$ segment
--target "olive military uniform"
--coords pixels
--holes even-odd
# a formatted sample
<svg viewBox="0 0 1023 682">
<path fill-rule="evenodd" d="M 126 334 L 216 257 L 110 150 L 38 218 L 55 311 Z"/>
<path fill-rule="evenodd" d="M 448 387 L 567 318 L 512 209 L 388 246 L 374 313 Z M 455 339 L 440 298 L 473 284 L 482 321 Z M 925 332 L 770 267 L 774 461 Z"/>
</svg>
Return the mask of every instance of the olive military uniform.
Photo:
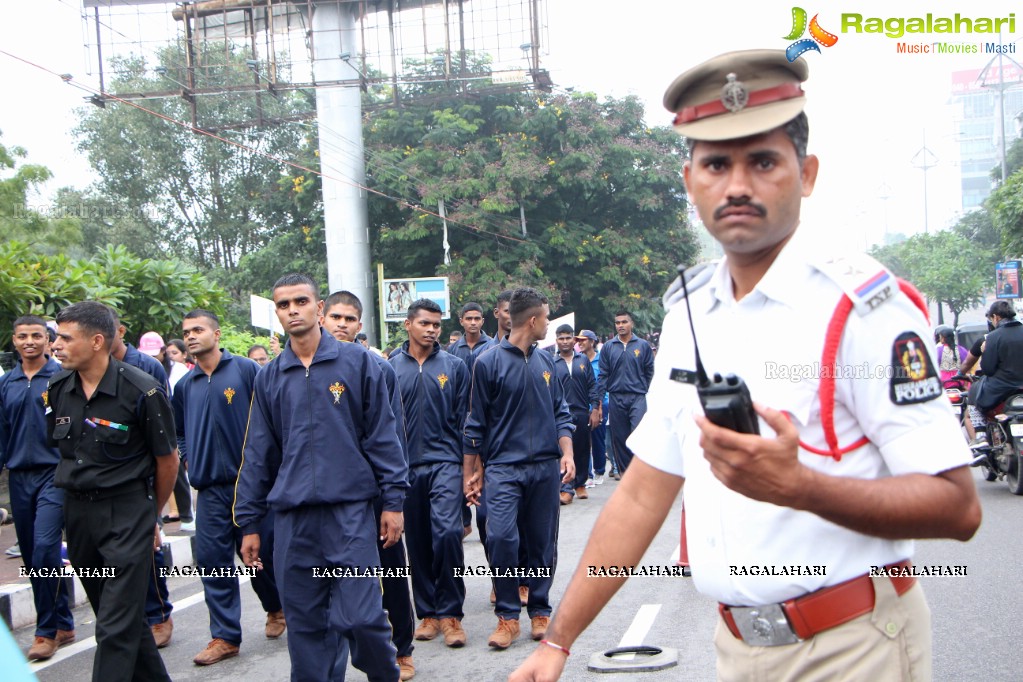
<svg viewBox="0 0 1023 682">
<path fill-rule="evenodd" d="M 80 579 L 96 614 L 96 651 L 93 670 L 93 680 L 169 680 L 144 614 L 145 593 L 153 568 L 153 542 L 156 505 L 152 482 L 156 469 L 155 457 L 175 453 L 175 431 L 172 411 L 166 395 L 149 375 L 111 357 L 107 370 L 92 395 L 86 398 L 77 372 L 64 371 L 49 381 L 47 422 L 51 444 L 59 448 L 60 458 L 54 484 L 66 490 L 65 511 L 69 558 L 76 569 L 94 570 L 106 568 L 114 574 L 108 577 L 84 576 Z"/>
</svg>

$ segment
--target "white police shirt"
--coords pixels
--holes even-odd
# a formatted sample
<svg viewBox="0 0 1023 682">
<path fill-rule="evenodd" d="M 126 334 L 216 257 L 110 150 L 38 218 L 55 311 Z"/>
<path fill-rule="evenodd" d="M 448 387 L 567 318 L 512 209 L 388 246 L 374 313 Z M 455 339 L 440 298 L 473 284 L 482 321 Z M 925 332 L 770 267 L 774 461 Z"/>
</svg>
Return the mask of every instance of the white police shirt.
<svg viewBox="0 0 1023 682">
<path fill-rule="evenodd" d="M 800 462 L 828 475 L 872 479 L 911 473 L 935 474 L 970 463 L 970 454 L 950 405 L 930 378 L 937 375 L 925 319 L 884 268 L 865 256 L 839 262 L 810 258 L 795 235 L 751 293 L 735 302 L 727 259 L 721 260 L 709 282 L 691 295 L 692 315 L 706 372 L 734 373 L 745 380 L 755 401 L 788 413 L 798 429 L 801 443 L 826 451 L 818 392 L 826 328 L 845 289 L 857 306 L 849 315 L 837 356 L 834 422 L 840 448 L 866 435 L 870 442 L 841 456 L 840 461 L 799 448 Z M 763 605 L 787 600 L 867 573 L 870 568 L 910 558 L 914 546 L 911 540 L 893 541 L 857 533 L 808 512 L 756 501 L 730 490 L 714 477 L 699 445 L 700 433 L 693 416 L 702 412 L 694 385 L 670 379 L 672 369 L 695 370 L 694 352 L 684 300 L 673 305 L 665 319 L 645 416 L 627 443 L 640 459 L 658 469 L 684 478 L 688 554 L 697 590 L 721 602 L 733 605 Z M 761 435 L 773 438 L 774 432 L 760 419 Z"/>
</svg>

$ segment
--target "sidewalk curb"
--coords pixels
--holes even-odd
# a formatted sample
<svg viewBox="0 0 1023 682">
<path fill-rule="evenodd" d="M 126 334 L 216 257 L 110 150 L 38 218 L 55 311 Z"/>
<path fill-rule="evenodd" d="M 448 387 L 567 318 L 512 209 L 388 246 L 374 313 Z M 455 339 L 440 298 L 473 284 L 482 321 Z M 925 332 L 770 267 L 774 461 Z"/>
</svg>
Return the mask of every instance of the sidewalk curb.
<svg viewBox="0 0 1023 682">
<path fill-rule="evenodd" d="M 31 586 L 27 578 L 20 582 L 0 584 L 0 616 L 11 630 L 31 625 L 37 622 Z M 194 565 L 194 535 L 178 535 L 176 536 L 166 536 L 163 551 L 167 565 L 179 568 Z M 77 577 L 64 578 L 73 608 L 87 603 L 86 594 Z"/>
</svg>

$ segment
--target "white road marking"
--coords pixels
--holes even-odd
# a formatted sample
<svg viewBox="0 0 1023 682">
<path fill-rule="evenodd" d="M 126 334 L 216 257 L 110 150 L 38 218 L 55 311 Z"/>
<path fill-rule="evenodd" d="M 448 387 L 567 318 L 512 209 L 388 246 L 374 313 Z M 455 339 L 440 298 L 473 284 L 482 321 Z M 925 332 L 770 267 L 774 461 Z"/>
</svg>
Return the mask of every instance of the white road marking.
<svg viewBox="0 0 1023 682">
<path fill-rule="evenodd" d="M 640 608 L 628 629 L 618 644 L 618 647 L 635 646 L 642 645 L 656 618 L 661 608 L 662 604 L 644 604 Z M 635 659 L 635 654 L 625 654 L 614 657 L 618 660 L 631 660 Z"/>
<path fill-rule="evenodd" d="M 96 640 L 94 636 L 66 646 L 59 649 L 53 657 L 45 661 L 30 664 L 32 672 L 38 672 L 80 653 L 96 647 Z M 205 601 L 204 591 L 200 590 L 199 592 L 188 597 L 173 602 L 174 609 L 171 613 L 182 611 Z M 239 576 L 239 582 L 242 586 L 249 581 L 248 576 Z"/>
</svg>

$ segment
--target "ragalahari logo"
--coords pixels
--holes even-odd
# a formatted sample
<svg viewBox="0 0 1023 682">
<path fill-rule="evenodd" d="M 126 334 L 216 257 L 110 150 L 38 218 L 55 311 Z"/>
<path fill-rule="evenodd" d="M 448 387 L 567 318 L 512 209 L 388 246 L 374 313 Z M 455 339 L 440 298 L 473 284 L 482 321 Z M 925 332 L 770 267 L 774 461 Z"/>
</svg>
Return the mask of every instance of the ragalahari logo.
<svg viewBox="0 0 1023 682">
<path fill-rule="evenodd" d="M 838 37 L 819 26 L 818 15 L 814 15 L 807 28 L 807 12 L 799 7 L 792 7 L 792 31 L 783 39 L 795 41 L 786 50 L 786 55 L 789 62 L 793 62 L 803 54 L 811 50 L 821 52 L 818 44 L 828 47 L 834 46 L 838 41 Z M 811 38 L 800 38 L 808 28 Z"/>
</svg>

